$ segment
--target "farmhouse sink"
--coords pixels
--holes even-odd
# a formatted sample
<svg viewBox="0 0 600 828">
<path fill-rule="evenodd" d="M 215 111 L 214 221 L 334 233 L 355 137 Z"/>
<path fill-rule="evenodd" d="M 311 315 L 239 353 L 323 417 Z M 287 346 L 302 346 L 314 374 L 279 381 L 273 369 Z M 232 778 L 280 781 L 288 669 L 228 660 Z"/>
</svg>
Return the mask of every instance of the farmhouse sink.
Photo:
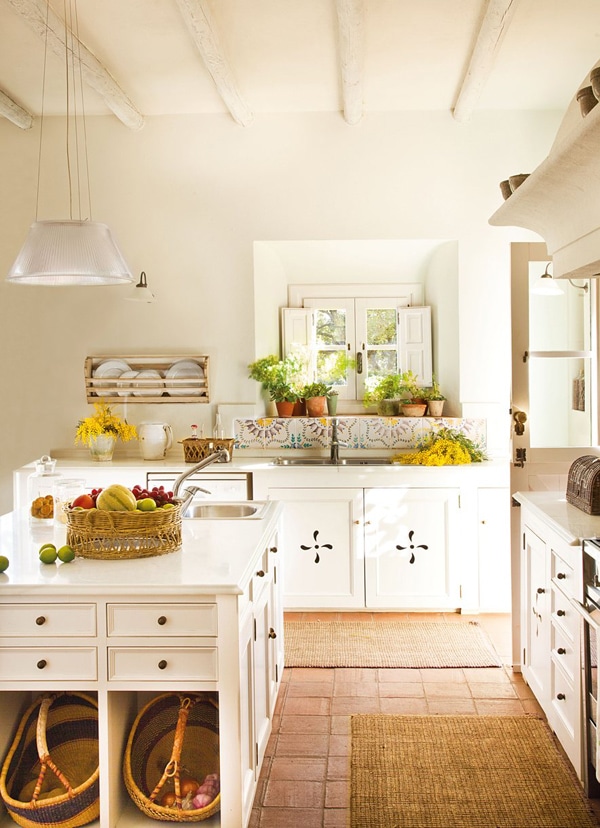
<svg viewBox="0 0 600 828">
<path fill-rule="evenodd" d="M 391 458 L 377 457 L 355 457 L 341 458 L 333 463 L 329 458 L 301 457 L 278 457 L 273 461 L 273 465 L 280 466 L 315 466 L 320 467 L 353 466 L 368 466 L 372 465 L 381 466 L 393 465 Z"/>
<path fill-rule="evenodd" d="M 267 501 L 229 502 L 218 502 L 204 501 L 200 503 L 192 503 L 185 512 L 183 517 L 190 519 L 225 519 L 229 520 L 246 519 L 263 519 Z"/>
</svg>

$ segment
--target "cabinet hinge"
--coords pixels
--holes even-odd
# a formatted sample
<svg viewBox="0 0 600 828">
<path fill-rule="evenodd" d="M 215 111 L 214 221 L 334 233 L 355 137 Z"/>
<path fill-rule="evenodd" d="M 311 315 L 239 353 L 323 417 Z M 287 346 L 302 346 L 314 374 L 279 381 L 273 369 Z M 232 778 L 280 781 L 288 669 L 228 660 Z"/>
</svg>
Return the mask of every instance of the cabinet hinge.
<svg viewBox="0 0 600 828">
<path fill-rule="evenodd" d="M 257 637 L 257 623 L 255 618 L 253 621 L 253 632 L 254 640 L 256 643 Z"/>
<path fill-rule="evenodd" d="M 275 667 L 275 681 L 277 684 L 279 680 L 278 675 L 278 665 L 276 662 Z"/>
<path fill-rule="evenodd" d="M 459 585 L 459 596 L 461 600 L 462 598 L 462 585 Z"/>
<path fill-rule="evenodd" d="M 526 536 L 524 531 L 522 534 L 522 550 L 524 551 L 526 548 Z"/>
<path fill-rule="evenodd" d="M 461 496 L 462 495 L 458 494 L 458 507 L 460 510 L 461 506 Z"/>
<path fill-rule="evenodd" d="M 526 649 L 524 646 L 523 650 L 522 659 L 522 663 L 523 665 L 526 664 Z"/>
<path fill-rule="evenodd" d="M 258 766 L 259 760 L 259 749 L 258 742 L 255 742 L 255 765 Z"/>
</svg>

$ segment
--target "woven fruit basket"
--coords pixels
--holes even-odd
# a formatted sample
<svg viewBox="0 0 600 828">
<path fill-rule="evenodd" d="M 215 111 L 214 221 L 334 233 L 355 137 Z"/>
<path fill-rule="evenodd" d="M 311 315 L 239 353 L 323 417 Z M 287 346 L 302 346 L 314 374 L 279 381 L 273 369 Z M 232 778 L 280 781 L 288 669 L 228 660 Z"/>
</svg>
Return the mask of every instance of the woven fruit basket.
<svg viewBox="0 0 600 828">
<path fill-rule="evenodd" d="M 206 807 L 184 810 L 181 783 L 184 776 L 200 780 L 210 774 L 218 776 L 219 763 L 218 706 L 216 700 L 208 694 L 202 695 L 167 693 L 152 700 L 139 712 L 128 737 L 123 764 L 123 778 L 131 799 L 142 812 L 153 819 L 180 822 L 192 822 L 206 820 L 220 809 L 220 792 Z M 175 793 L 175 802 L 169 807 L 160 804 L 166 793 Z"/>
<path fill-rule="evenodd" d="M 97 819 L 99 815 L 99 777 L 98 708 L 95 700 L 81 693 L 65 692 L 40 696 L 23 715 L 13 742 L 4 762 L 0 776 L 0 795 L 8 812 L 15 822 L 24 828 L 77 828 Z"/>
<path fill-rule="evenodd" d="M 163 508 L 151 512 L 133 511 L 112 511 L 97 509 L 65 510 L 67 521 L 67 544 L 73 548 L 76 557 L 109 560 L 141 558 L 156 556 L 176 551 L 181 547 L 182 537 L 182 500 L 167 509 Z"/>
<path fill-rule="evenodd" d="M 215 452 L 218 448 L 225 448 L 232 457 L 235 440 L 232 438 L 187 438 L 179 442 L 183 445 L 184 453 L 184 461 L 187 463 L 194 463 L 202 460 Z"/>
</svg>

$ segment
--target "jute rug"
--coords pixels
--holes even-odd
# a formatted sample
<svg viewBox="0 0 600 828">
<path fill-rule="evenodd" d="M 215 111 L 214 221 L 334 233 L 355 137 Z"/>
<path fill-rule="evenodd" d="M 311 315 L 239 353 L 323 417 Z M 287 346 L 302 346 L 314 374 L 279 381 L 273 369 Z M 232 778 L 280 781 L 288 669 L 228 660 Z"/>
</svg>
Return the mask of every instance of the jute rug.
<svg viewBox="0 0 600 828">
<path fill-rule="evenodd" d="M 572 771 L 558 750 L 544 721 L 530 717 L 356 715 L 351 717 L 351 828 L 597 828 L 598 823 L 589 809 Z"/>
<path fill-rule="evenodd" d="M 385 621 L 350 621 L 346 622 L 326 621 L 286 621 L 284 625 L 285 645 L 285 666 L 290 667 L 405 667 L 411 668 L 480 667 L 501 666 L 501 662 L 490 641 L 476 622 Z"/>
</svg>

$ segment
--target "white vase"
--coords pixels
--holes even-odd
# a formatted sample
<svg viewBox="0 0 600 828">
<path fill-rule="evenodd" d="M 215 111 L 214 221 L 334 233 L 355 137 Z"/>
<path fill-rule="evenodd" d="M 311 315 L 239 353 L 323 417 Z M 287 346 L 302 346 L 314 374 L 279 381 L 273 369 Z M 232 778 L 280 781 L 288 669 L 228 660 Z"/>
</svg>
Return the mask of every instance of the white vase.
<svg viewBox="0 0 600 828">
<path fill-rule="evenodd" d="M 93 460 L 103 462 L 107 462 L 112 460 L 114 449 L 116 442 L 116 436 L 108 434 L 104 434 L 90 439 L 89 446 L 90 453 Z"/>
</svg>

